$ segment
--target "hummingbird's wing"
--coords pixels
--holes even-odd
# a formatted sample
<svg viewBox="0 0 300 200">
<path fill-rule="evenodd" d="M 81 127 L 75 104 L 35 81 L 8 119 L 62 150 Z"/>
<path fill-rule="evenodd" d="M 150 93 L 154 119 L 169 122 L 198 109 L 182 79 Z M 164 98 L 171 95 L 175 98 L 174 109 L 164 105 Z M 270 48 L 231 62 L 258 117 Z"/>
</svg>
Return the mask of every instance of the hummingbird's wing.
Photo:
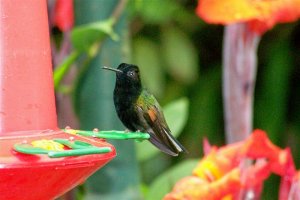
<svg viewBox="0 0 300 200">
<path fill-rule="evenodd" d="M 159 105 L 154 96 L 150 94 L 145 90 L 140 97 L 137 102 L 137 112 L 145 130 L 147 132 L 150 134 L 150 142 L 164 152 L 168 154 L 173 156 L 177 156 L 179 152 L 187 152 L 185 148 L 173 137 L 169 128 L 165 120 L 162 110 Z"/>
</svg>

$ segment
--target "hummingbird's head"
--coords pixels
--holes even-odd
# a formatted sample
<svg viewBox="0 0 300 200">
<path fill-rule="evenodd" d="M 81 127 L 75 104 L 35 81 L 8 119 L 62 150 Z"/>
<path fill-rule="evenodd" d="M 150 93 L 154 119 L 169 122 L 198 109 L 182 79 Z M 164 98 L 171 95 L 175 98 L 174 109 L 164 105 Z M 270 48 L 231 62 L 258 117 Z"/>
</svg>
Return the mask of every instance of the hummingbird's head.
<svg viewBox="0 0 300 200">
<path fill-rule="evenodd" d="M 136 65 L 121 63 L 118 67 L 117 69 L 105 67 L 102 68 L 105 69 L 113 71 L 116 73 L 116 84 L 123 87 L 127 87 L 131 88 L 132 87 L 138 89 L 143 87 L 141 87 L 141 83 L 139 69 Z"/>
</svg>

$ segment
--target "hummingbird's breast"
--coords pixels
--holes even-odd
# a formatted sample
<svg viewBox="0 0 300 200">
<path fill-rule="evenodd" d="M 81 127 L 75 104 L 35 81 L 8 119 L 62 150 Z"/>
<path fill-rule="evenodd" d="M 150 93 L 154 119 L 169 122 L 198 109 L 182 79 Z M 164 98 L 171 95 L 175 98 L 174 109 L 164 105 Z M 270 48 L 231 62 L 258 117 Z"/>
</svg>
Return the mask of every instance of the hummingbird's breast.
<svg viewBox="0 0 300 200">
<path fill-rule="evenodd" d="M 139 119 L 138 120 L 138 115 L 136 111 L 136 103 L 139 96 L 137 93 L 133 93 L 127 90 L 117 89 L 115 87 L 114 94 L 114 102 L 117 114 L 120 119 L 126 128 L 130 129 L 132 131 L 137 131 L 137 127 L 135 125 Z"/>
</svg>

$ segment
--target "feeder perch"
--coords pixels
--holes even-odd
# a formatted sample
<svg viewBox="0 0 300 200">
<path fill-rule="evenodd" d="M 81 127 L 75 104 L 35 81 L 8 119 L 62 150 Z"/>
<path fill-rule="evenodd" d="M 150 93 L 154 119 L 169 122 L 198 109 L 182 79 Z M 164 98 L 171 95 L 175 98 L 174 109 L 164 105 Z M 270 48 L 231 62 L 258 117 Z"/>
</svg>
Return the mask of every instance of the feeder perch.
<svg viewBox="0 0 300 200">
<path fill-rule="evenodd" d="M 11 200 L 23 199 L 30 200 L 44 199 L 42 200 L 54 199 L 81 183 L 93 173 L 115 157 L 116 153 L 115 148 L 103 139 L 99 139 L 100 134 L 89 135 L 69 133 L 70 130 L 60 130 L 57 126 L 51 59 L 46 1 L 38 0 L 0 0 L 0 70 L 1 88 L 0 99 L 0 199 Z M 136 139 L 146 138 L 148 134 L 139 134 Z"/>
</svg>

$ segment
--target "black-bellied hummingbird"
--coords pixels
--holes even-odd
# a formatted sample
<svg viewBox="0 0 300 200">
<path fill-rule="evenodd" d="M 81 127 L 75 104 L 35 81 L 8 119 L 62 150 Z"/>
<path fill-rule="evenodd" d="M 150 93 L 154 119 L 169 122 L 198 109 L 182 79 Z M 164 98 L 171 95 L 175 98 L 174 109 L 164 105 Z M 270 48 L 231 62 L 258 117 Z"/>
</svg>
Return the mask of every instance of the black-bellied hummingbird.
<svg viewBox="0 0 300 200">
<path fill-rule="evenodd" d="M 150 136 L 150 142 L 163 152 L 176 157 L 181 152 L 188 152 L 173 136 L 167 124 L 161 108 L 155 97 L 144 88 L 143 88 L 140 77 L 139 69 L 136 65 L 121 63 L 116 70 L 115 68 L 103 67 L 103 69 L 114 71 L 116 74 L 116 81 L 113 98 L 117 114 L 125 127 L 132 131 L 147 132 Z"/>
</svg>

